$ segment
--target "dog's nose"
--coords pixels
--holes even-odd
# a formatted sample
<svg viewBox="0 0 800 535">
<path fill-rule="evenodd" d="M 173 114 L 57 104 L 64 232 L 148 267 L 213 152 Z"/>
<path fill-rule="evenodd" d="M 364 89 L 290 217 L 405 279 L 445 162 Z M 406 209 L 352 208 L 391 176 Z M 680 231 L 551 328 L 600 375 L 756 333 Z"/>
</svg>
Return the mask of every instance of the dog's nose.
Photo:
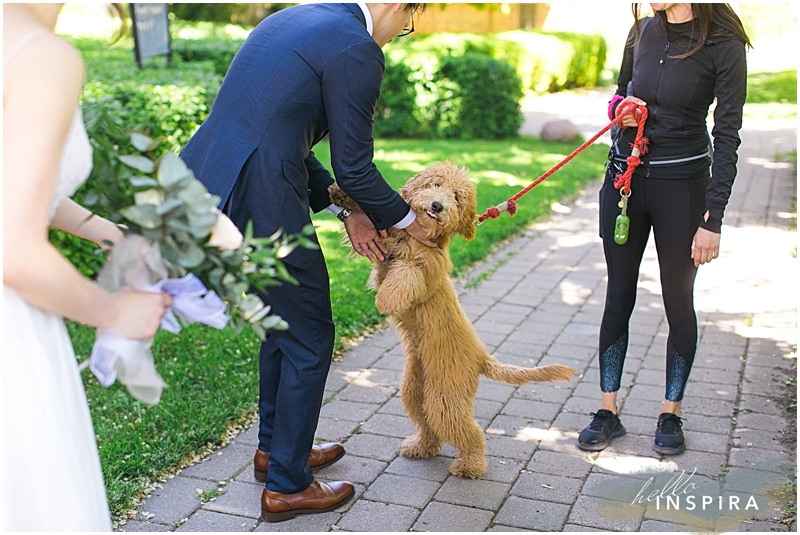
<svg viewBox="0 0 800 535">
<path fill-rule="evenodd" d="M 431 210 L 436 214 L 440 213 L 443 209 L 443 205 L 439 202 L 438 201 L 434 201 L 431 206 Z"/>
</svg>

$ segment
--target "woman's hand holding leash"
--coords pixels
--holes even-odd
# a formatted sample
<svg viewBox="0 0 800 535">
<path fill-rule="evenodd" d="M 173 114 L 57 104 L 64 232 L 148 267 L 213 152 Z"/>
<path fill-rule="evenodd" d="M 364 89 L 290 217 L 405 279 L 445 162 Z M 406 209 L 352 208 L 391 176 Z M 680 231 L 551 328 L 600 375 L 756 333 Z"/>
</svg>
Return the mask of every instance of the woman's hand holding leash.
<svg viewBox="0 0 800 535">
<path fill-rule="evenodd" d="M 641 113 L 637 110 L 632 111 L 634 112 L 625 116 L 619 124 L 620 128 L 638 127 L 638 121 Z M 625 108 L 625 104 L 630 102 L 637 105 L 646 106 L 646 103 L 642 100 L 633 96 L 629 96 L 620 102 L 616 109 L 617 116 L 621 110 Z"/>
</svg>

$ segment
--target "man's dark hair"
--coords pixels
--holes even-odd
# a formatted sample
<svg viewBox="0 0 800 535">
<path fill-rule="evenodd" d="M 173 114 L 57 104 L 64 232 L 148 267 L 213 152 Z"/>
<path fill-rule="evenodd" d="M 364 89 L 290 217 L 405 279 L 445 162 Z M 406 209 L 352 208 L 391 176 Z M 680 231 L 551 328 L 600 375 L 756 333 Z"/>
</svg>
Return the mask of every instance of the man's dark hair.
<svg viewBox="0 0 800 535">
<path fill-rule="evenodd" d="M 421 14 L 426 10 L 430 3 L 406 3 L 404 9 L 405 11 L 411 10 L 413 14 Z"/>
</svg>

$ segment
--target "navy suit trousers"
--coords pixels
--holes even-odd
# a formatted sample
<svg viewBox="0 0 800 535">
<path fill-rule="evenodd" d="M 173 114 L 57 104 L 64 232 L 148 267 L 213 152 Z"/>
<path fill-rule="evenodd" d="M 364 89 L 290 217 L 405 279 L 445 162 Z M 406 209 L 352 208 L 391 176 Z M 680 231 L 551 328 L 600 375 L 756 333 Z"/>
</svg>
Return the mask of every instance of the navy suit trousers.
<svg viewBox="0 0 800 535">
<path fill-rule="evenodd" d="M 265 301 L 291 326 L 288 331 L 269 331 L 266 339 L 261 345 L 259 357 L 260 385 L 259 410 L 259 450 L 271 453 L 266 489 L 287 494 L 302 492 L 311 484 L 313 478 L 307 461 L 313 444 L 333 349 L 335 332 L 331 316 L 330 292 L 327 269 L 322 253 L 318 251 L 317 258 L 310 267 L 303 269 L 287 264 L 288 272 L 300 282 L 297 286 L 287 283 L 269 288 Z"/>
</svg>

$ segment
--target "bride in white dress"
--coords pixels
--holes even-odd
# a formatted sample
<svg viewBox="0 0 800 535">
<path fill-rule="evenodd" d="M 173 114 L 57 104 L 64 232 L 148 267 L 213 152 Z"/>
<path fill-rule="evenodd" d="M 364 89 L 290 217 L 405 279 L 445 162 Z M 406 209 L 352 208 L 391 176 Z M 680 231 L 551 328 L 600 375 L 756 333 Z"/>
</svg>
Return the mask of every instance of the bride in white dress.
<svg viewBox="0 0 800 535">
<path fill-rule="evenodd" d="M 83 81 L 83 64 L 76 50 L 53 33 L 61 4 L 5 4 L 3 27 L 3 351 L 3 482 L 2 515 L 4 531 L 109 531 L 111 525 L 93 427 L 75 356 L 62 317 L 100 328 L 116 329 L 128 338 L 141 339 L 153 337 L 170 299 L 167 294 L 147 294 L 126 288 L 111 294 L 83 276 L 47 242 L 47 229 L 51 225 L 97 243 L 121 241 L 123 233 L 111 222 L 91 214 L 68 198 L 88 176 L 92 165 L 92 152 L 77 104 Z"/>
</svg>

